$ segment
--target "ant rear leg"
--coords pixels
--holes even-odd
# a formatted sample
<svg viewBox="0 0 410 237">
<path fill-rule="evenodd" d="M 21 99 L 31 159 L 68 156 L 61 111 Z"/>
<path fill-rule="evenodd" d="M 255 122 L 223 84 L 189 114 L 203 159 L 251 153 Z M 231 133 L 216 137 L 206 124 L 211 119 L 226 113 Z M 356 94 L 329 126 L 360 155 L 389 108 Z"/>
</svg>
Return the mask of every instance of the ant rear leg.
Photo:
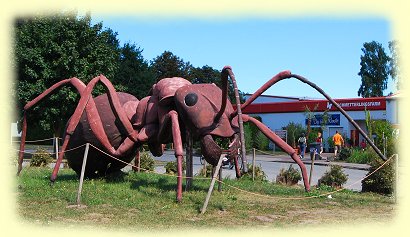
<svg viewBox="0 0 410 237">
<path fill-rule="evenodd" d="M 133 147 L 138 140 L 138 132 L 134 130 L 128 117 L 121 105 L 119 98 L 111 82 L 104 76 L 102 75 L 96 77 L 91 80 L 83 91 L 79 102 L 67 126 L 66 133 L 65 142 L 69 142 L 71 136 L 74 132 L 79 122 L 82 115 L 85 110 L 90 127 L 95 136 L 101 144 L 110 155 L 119 156 L 124 154 L 132 147 Z M 98 82 L 101 82 L 106 88 L 108 96 L 108 100 L 116 117 L 120 122 L 121 126 L 124 128 L 127 137 L 121 145 L 116 150 L 112 145 L 109 140 L 105 131 L 95 103 L 91 93 L 93 89 Z M 57 176 L 57 174 L 60 166 L 56 165 L 50 178 L 53 183 Z M 59 156 L 58 164 L 62 162 L 60 158 L 64 156 Z M 62 150 L 62 152 L 66 150 Z"/>
<path fill-rule="evenodd" d="M 83 92 L 86 87 L 84 83 L 80 80 L 79 79 L 74 77 L 75 78 L 66 79 L 54 84 L 54 85 L 49 88 L 42 93 L 34 99 L 28 102 L 24 107 L 24 111 L 22 125 L 22 134 L 20 142 L 20 146 L 18 164 L 18 168 L 17 175 L 19 175 L 22 169 L 23 155 L 24 155 L 25 145 L 27 130 L 27 114 L 30 109 L 57 89 L 68 84 L 69 86 L 70 84 L 76 88 L 81 96 Z"/>
<path fill-rule="evenodd" d="M 290 155 L 293 160 L 297 163 L 301 170 L 305 189 L 306 191 L 310 191 L 310 187 L 306 168 L 303 162 L 302 162 L 297 154 L 294 149 L 290 146 L 278 136 L 274 133 L 262 123 L 256 119 L 247 115 L 242 115 L 244 119 L 244 122 L 249 121 L 256 125 L 261 132 L 265 135 L 273 142 L 282 149 Z"/>
</svg>

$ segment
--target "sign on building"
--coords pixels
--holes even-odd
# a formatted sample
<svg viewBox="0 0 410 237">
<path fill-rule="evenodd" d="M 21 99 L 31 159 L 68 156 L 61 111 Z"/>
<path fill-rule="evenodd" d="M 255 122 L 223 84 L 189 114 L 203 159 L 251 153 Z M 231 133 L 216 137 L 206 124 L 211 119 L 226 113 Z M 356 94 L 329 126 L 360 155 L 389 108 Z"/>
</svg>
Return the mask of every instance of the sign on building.
<svg viewBox="0 0 410 237">
<path fill-rule="evenodd" d="M 319 126 L 323 125 L 330 126 L 339 126 L 340 124 L 340 114 L 329 114 L 327 117 L 327 121 L 323 121 L 323 119 L 324 119 L 322 114 L 317 114 L 311 119 L 310 124 L 312 126 Z M 307 126 L 308 122 L 308 119 L 305 119 L 305 123 Z"/>
<path fill-rule="evenodd" d="M 280 137 L 280 138 L 286 142 L 287 142 L 287 130 L 275 130 L 274 133 Z"/>
</svg>

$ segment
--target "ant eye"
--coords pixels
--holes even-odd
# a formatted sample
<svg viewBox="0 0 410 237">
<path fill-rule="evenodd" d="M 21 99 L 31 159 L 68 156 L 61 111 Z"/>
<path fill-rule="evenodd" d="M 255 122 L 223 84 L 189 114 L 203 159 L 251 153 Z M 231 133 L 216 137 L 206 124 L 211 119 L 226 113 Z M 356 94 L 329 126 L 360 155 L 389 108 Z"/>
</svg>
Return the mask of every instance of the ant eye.
<svg viewBox="0 0 410 237">
<path fill-rule="evenodd" d="M 193 93 L 190 93 L 186 95 L 184 100 L 186 105 L 188 106 L 192 106 L 196 104 L 198 100 L 198 98 L 197 94 Z"/>
</svg>

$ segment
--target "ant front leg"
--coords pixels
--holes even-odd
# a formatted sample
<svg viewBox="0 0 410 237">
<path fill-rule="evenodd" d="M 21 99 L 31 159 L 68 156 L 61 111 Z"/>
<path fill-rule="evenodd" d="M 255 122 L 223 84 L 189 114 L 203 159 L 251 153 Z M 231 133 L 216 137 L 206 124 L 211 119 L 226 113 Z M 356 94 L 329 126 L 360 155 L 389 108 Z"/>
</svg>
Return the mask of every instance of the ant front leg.
<svg viewBox="0 0 410 237">
<path fill-rule="evenodd" d="M 165 116 L 164 121 L 161 125 L 160 131 L 158 136 L 160 141 L 161 138 L 166 136 L 167 132 L 169 133 L 166 128 L 168 127 L 169 123 L 171 123 L 172 135 L 173 142 L 174 146 L 174 153 L 177 160 L 177 181 L 176 198 L 177 202 L 182 202 L 182 194 L 183 164 L 183 146 L 182 141 L 181 132 L 178 119 L 178 114 L 175 110 L 170 110 Z"/>
<path fill-rule="evenodd" d="M 294 149 L 290 146 L 278 136 L 262 123 L 256 119 L 247 115 L 242 115 L 245 122 L 249 121 L 256 125 L 260 131 L 279 147 L 289 154 L 294 161 L 298 164 L 301 170 L 305 189 L 306 191 L 310 191 L 310 187 L 306 168 L 303 162 L 302 162 L 297 154 Z"/>
</svg>

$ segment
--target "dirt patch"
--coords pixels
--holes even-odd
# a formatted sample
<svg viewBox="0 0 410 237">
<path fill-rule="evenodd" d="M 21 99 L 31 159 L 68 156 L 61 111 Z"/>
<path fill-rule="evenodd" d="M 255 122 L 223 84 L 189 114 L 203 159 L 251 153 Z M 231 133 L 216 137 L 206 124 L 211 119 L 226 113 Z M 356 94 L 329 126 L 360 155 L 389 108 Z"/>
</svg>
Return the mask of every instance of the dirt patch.
<svg viewBox="0 0 410 237">
<path fill-rule="evenodd" d="M 193 222 L 200 221 L 203 219 L 196 217 L 191 217 L 193 218 L 189 218 L 188 220 Z"/>
<path fill-rule="evenodd" d="M 95 213 L 90 213 L 86 215 L 85 215 L 84 219 L 87 220 L 98 223 L 109 223 L 111 222 L 111 218 L 115 217 L 114 216 L 113 214 L 109 214 Z"/>
<path fill-rule="evenodd" d="M 254 218 L 262 222 L 273 222 L 277 220 L 281 219 L 285 216 L 275 215 L 265 215 L 261 216 L 255 216 L 251 217 Z"/>
</svg>

